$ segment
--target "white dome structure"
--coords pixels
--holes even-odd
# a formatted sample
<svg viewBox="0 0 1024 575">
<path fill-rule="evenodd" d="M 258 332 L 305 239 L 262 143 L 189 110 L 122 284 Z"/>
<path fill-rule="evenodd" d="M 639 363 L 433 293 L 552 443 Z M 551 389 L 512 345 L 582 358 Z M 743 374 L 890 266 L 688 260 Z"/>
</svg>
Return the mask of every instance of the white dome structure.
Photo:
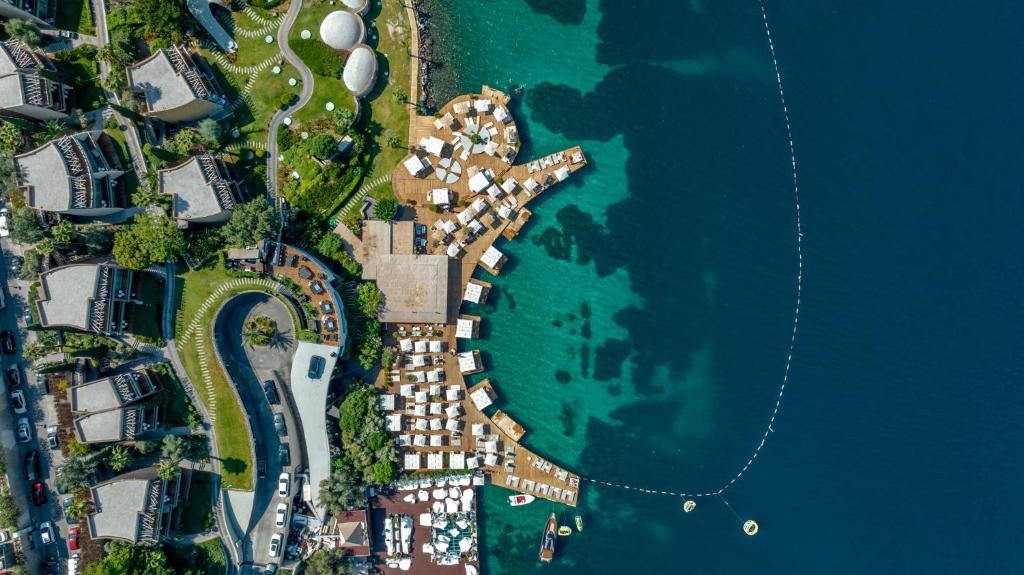
<svg viewBox="0 0 1024 575">
<path fill-rule="evenodd" d="M 346 87 L 357 97 L 361 97 L 367 94 L 374 86 L 376 79 L 377 60 L 375 52 L 366 45 L 359 45 L 350 54 L 344 66 L 343 73 L 343 80 Z"/>
<path fill-rule="evenodd" d="M 348 51 L 363 42 L 365 35 L 365 27 L 360 17 L 348 11 L 340 10 L 329 13 L 321 23 L 319 34 L 324 43 L 336 50 Z"/>
<path fill-rule="evenodd" d="M 342 0 L 342 3 L 350 10 L 360 15 L 365 15 L 370 6 L 369 0 Z"/>
</svg>

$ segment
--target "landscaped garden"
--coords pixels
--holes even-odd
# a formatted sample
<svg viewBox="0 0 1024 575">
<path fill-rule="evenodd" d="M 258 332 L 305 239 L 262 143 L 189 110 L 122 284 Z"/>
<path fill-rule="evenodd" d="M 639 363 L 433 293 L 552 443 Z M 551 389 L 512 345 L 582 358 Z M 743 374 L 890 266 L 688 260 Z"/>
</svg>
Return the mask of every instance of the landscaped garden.
<svg viewBox="0 0 1024 575">
<path fill-rule="evenodd" d="M 368 25 L 368 44 L 378 52 L 378 87 L 368 96 L 369 111 L 368 116 L 374 151 L 374 160 L 368 178 L 375 178 L 389 173 L 407 153 L 409 125 L 410 51 L 411 35 L 404 1 L 383 1 L 378 15 Z M 383 186 L 370 192 L 375 197 L 393 196 L 390 186 Z"/>
<path fill-rule="evenodd" d="M 59 29 L 77 32 L 81 34 L 94 35 L 96 32 L 92 17 L 91 4 L 90 0 L 61 0 L 57 5 L 56 19 L 54 24 Z"/>
</svg>

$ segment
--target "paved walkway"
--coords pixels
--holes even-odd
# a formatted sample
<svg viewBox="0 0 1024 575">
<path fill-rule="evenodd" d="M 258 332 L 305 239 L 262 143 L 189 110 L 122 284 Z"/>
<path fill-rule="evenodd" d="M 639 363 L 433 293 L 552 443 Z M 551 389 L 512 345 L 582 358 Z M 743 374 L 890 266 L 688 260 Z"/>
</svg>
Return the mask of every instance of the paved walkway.
<svg viewBox="0 0 1024 575">
<path fill-rule="evenodd" d="M 312 97 L 314 86 L 314 78 L 309 69 L 295 53 L 289 45 L 288 34 L 294 22 L 302 8 L 302 0 L 293 0 L 279 28 L 277 41 L 286 60 L 297 69 L 301 77 L 301 89 L 298 102 L 294 105 L 285 110 L 280 110 L 272 117 L 268 131 L 268 148 L 267 169 L 268 189 L 272 196 L 276 196 L 278 162 L 277 132 L 284 118 L 292 114 L 307 104 Z"/>
<path fill-rule="evenodd" d="M 210 0 L 187 0 L 187 6 L 194 17 L 213 38 L 223 52 L 233 52 L 237 50 L 237 45 L 213 14 L 210 5 Z"/>
</svg>

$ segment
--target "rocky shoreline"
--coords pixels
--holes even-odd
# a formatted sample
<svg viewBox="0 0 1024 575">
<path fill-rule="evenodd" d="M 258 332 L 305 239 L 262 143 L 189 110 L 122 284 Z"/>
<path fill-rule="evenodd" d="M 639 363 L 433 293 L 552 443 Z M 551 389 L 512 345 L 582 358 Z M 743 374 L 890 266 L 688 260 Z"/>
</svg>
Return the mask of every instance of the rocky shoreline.
<svg viewBox="0 0 1024 575">
<path fill-rule="evenodd" d="M 434 45 L 430 31 L 430 0 L 411 0 L 411 5 L 416 21 L 417 32 L 419 40 L 419 55 L 417 59 L 419 66 L 419 89 L 420 93 L 419 104 L 422 108 L 428 111 L 433 109 L 435 104 L 431 98 L 430 87 L 431 62 L 433 58 L 433 51 Z"/>
</svg>

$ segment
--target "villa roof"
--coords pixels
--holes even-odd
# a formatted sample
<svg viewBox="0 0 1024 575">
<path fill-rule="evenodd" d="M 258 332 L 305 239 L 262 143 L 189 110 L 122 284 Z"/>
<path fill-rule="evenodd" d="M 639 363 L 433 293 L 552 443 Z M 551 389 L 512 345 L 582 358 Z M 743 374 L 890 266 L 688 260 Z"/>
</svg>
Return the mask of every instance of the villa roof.
<svg viewBox="0 0 1024 575">
<path fill-rule="evenodd" d="M 0 43 L 0 75 L 4 75 L 12 73 L 19 70 L 23 70 L 39 68 L 52 68 L 52 64 L 47 60 L 21 41 L 13 38 Z"/>
<path fill-rule="evenodd" d="M 88 330 L 92 301 L 96 296 L 102 265 L 74 264 L 56 268 L 40 275 L 41 287 L 50 296 L 39 301 L 41 323 L 45 326 L 59 325 Z"/>
<path fill-rule="evenodd" d="M 384 308 L 379 316 L 382 322 L 442 323 L 447 321 L 448 303 L 449 261 L 446 255 L 395 255 L 389 254 L 376 257 L 372 263 L 377 284 L 385 298 Z"/>
<path fill-rule="evenodd" d="M 155 468 L 149 467 L 97 484 L 90 489 L 93 510 L 88 516 L 89 531 L 92 539 L 116 539 L 133 543 L 148 542 L 155 543 L 160 539 L 162 519 L 165 505 L 166 484 L 157 477 Z"/>
<path fill-rule="evenodd" d="M 322 22 L 319 30 L 320 36 L 324 43 L 336 50 L 351 50 L 362 42 L 365 37 L 365 27 L 360 17 L 352 12 L 345 10 L 337 10 L 328 14 Z"/>
<path fill-rule="evenodd" d="M 129 83 L 133 89 L 142 92 L 146 100 L 149 111 L 158 112 L 177 109 L 196 100 L 212 100 L 218 97 L 209 81 L 200 73 L 192 59 L 189 51 L 183 47 L 173 46 L 156 51 L 149 57 L 126 68 Z"/>
<path fill-rule="evenodd" d="M 151 379 L 145 369 L 118 374 L 89 382 L 69 388 L 68 393 L 71 411 L 91 413 L 117 409 L 155 394 L 158 390 L 155 381 Z"/>
<path fill-rule="evenodd" d="M 98 412 L 79 417 L 74 420 L 75 434 L 81 443 L 106 443 L 133 439 L 142 430 L 140 425 L 144 415 L 142 409 L 133 407 Z"/>
<path fill-rule="evenodd" d="M 96 207 L 105 207 L 104 193 L 94 193 L 98 184 L 95 179 L 110 169 L 103 154 L 91 133 L 82 132 L 52 140 L 33 150 L 17 156 L 14 159 L 21 183 L 27 188 L 26 200 L 29 206 L 39 210 L 60 212 L 75 209 L 86 209 Z"/>
<path fill-rule="evenodd" d="M 350 54 L 344 66 L 343 73 L 343 80 L 347 88 L 357 97 L 362 97 L 373 88 L 376 78 L 377 61 L 375 52 L 367 46 L 359 45 Z"/>
<path fill-rule="evenodd" d="M 182 220 L 188 220 L 213 217 L 235 208 L 235 200 L 232 188 L 232 182 L 225 178 L 218 160 L 206 153 L 195 156 L 180 166 L 158 171 L 160 193 L 173 195 L 172 207 L 175 218 Z"/>
</svg>

